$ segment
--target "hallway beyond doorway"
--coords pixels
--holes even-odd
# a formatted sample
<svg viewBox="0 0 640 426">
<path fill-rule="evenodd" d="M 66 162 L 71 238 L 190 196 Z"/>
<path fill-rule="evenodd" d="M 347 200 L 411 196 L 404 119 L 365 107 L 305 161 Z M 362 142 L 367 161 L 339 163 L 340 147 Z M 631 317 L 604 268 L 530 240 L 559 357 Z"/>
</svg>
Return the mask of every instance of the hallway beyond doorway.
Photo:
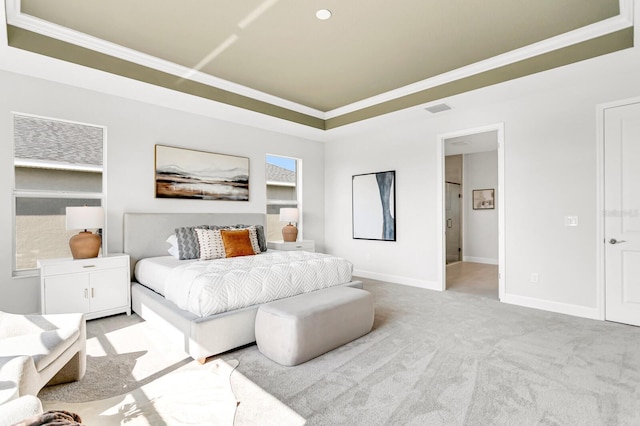
<svg viewBox="0 0 640 426">
<path fill-rule="evenodd" d="M 498 300 L 498 265 L 494 265 L 468 262 L 457 262 L 446 266 L 446 275 L 447 279 L 446 286 L 447 290 L 477 295 L 483 297 Z"/>
</svg>

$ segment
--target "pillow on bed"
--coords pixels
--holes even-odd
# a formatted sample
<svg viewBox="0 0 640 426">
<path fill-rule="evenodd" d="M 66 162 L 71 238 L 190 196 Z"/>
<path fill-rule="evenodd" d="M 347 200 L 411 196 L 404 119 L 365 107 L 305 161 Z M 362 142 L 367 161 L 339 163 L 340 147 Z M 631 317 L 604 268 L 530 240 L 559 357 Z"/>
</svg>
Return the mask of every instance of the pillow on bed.
<svg viewBox="0 0 640 426">
<path fill-rule="evenodd" d="M 262 252 L 259 245 L 259 240 L 257 234 L 257 230 L 255 226 L 250 226 L 246 228 L 243 228 L 249 231 L 249 236 L 252 247 L 254 251 L 254 254 L 259 254 Z"/>
<path fill-rule="evenodd" d="M 260 225 L 250 225 L 236 224 L 238 225 L 225 226 L 213 225 L 209 226 L 209 229 L 227 230 L 248 229 L 250 233 L 250 237 L 252 245 L 255 251 L 255 254 L 259 254 L 266 251 L 266 239 L 264 235 L 264 228 Z M 260 231 L 262 231 L 262 237 L 263 243 L 261 242 Z"/>
<path fill-rule="evenodd" d="M 199 246 L 200 260 L 206 260 L 217 259 L 226 257 L 225 249 L 221 235 L 220 230 L 204 229 L 197 228 L 195 231 L 197 235 Z"/>
<path fill-rule="evenodd" d="M 254 246 L 251 241 L 249 229 L 233 230 L 220 230 L 220 232 L 227 258 L 241 256 L 254 255 L 259 253 L 259 246 L 258 248 L 258 252 L 255 251 Z"/>
<path fill-rule="evenodd" d="M 201 226 L 175 228 L 175 232 L 178 242 L 179 260 L 196 259 L 200 258 L 199 245 L 195 229 L 207 229 L 208 225 L 199 225 Z"/>
<path fill-rule="evenodd" d="M 170 248 L 167 250 L 169 254 L 173 256 L 174 257 L 179 259 L 179 255 L 178 242 L 177 238 L 175 234 L 171 234 L 167 239 L 166 242 L 170 244 Z"/>
<path fill-rule="evenodd" d="M 258 242 L 260 250 L 260 252 L 266 252 L 267 250 L 267 245 L 265 233 L 264 228 L 262 225 L 250 225 L 255 227 L 257 235 Z M 247 225 L 239 224 L 234 226 L 236 227 L 234 228 L 239 228 L 241 229 L 248 228 L 251 226 Z"/>
</svg>

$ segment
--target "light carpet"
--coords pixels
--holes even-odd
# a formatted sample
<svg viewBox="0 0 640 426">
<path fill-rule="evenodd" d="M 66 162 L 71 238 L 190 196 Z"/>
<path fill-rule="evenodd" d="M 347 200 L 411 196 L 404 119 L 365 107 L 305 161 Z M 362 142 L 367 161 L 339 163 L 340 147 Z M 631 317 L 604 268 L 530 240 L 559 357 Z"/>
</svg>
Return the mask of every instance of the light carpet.
<svg viewBox="0 0 640 426">
<path fill-rule="evenodd" d="M 640 425 L 640 328 L 609 322 L 585 319 L 506 304 L 480 296 L 449 291 L 440 292 L 399 285 L 364 280 L 365 288 L 373 293 L 376 303 L 376 316 L 372 332 L 323 356 L 292 368 L 282 367 L 262 356 L 254 346 L 230 352 L 225 359 L 238 359 L 242 373 L 305 418 L 308 425 L 574 425 L 584 426 Z"/>
<path fill-rule="evenodd" d="M 87 322 L 87 372 L 81 381 L 47 387 L 38 394 L 45 410 L 60 409 L 78 413 L 87 426 L 132 425 L 136 426 L 225 425 L 302 425 L 306 420 L 236 370 L 239 361 L 232 359 L 211 358 L 203 365 L 191 359 L 179 348 L 174 347 L 165 341 L 161 332 L 135 315 L 119 315 Z"/>
<path fill-rule="evenodd" d="M 299 366 L 283 367 L 266 358 L 252 345 L 219 356 L 228 363 L 235 359 L 240 363 L 231 375 L 232 387 L 235 374 L 240 372 L 254 385 L 305 419 L 310 425 L 640 425 L 640 328 L 524 308 L 473 295 L 454 292 L 437 292 L 411 287 L 365 280 L 365 288 L 374 295 L 376 306 L 374 328 L 368 335 Z M 88 322 L 92 357 L 87 360 L 90 369 L 82 383 L 65 385 L 66 398 L 57 398 L 65 401 L 101 399 L 128 392 L 192 362 L 174 348 L 163 346 L 163 339 L 136 316 L 127 317 L 123 315 Z M 247 419 L 245 424 L 268 424 L 271 417 L 244 403 L 241 395 L 235 421 Z M 100 366 L 115 377 L 111 378 L 97 371 Z M 41 396 L 53 395 L 46 387 Z"/>
<path fill-rule="evenodd" d="M 60 401 L 46 401 L 42 404 L 45 410 L 62 409 L 79 414 L 85 425 L 114 426 L 124 424 L 135 426 L 176 425 L 233 425 L 236 411 L 237 401 L 231 388 L 230 377 L 238 361 L 225 362 L 218 359 L 199 369 L 189 368 L 171 372 L 160 378 L 122 395 L 96 401 L 71 403 Z"/>
</svg>

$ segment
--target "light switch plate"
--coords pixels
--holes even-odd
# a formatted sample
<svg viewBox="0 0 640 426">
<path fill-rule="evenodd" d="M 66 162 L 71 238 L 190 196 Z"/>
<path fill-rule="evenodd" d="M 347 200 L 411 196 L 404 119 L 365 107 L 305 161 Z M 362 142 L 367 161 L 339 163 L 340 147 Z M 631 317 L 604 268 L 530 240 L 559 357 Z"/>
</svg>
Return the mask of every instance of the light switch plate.
<svg viewBox="0 0 640 426">
<path fill-rule="evenodd" d="M 578 216 L 565 216 L 565 226 L 574 226 L 572 227 L 578 226 Z"/>
</svg>

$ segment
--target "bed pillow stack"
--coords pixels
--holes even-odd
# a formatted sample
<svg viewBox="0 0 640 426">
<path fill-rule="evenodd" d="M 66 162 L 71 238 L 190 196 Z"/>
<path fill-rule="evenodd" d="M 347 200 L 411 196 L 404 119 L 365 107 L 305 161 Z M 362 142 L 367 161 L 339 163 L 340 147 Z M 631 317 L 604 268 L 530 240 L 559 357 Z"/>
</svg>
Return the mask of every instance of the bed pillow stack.
<svg viewBox="0 0 640 426">
<path fill-rule="evenodd" d="M 262 225 L 243 225 L 239 224 L 230 226 L 204 225 L 176 228 L 175 233 L 166 240 L 171 246 L 168 251 L 173 256 L 181 260 L 194 259 L 204 260 L 238 256 L 234 253 L 243 253 L 248 252 L 248 244 L 252 249 L 251 255 L 267 251 L 265 232 Z M 225 248 L 221 231 L 246 230 L 247 232 L 241 233 L 243 248 L 238 245 L 237 236 L 234 243 L 231 242 L 232 237 L 229 237 L 229 254 Z M 247 238 L 243 237 L 248 234 Z"/>
<path fill-rule="evenodd" d="M 258 244 L 257 233 L 255 226 L 251 226 L 244 229 L 196 229 L 200 252 L 199 260 L 208 260 L 222 258 L 260 254 L 260 249 Z"/>
</svg>

